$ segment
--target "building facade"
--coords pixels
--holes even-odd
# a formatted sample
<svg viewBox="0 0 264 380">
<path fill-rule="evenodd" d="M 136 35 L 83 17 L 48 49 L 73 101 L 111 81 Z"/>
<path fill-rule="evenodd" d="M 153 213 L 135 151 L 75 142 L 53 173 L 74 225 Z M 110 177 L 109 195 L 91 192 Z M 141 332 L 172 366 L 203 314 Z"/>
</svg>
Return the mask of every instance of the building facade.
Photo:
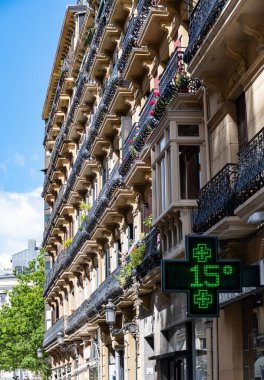
<svg viewBox="0 0 264 380">
<path fill-rule="evenodd" d="M 195 233 L 219 237 L 219 254 L 222 259 L 240 259 L 244 265 L 256 264 L 263 259 L 263 174 L 264 166 L 263 133 L 264 117 L 263 26 L 264 4 L 258 0 L 173 0 L 103 0 L 99 1 L 89 0 L 67 7 L 43 110 L 45 125 L 44 145 L 46 170 L 43 191 L 46 221 L 42 245 L 50 257 L 51 269 L 47 272 L 44 294 L 47 310 L 47 330 L 43 341 L 44 350 L 52 357 L 52 379 L 78 378 L 82 379 L 129 380 L 143 379 L 150 380 L 247 380 L 264 378 L 264 314 L 262 288 L 244 288 L 242 293 L 220 294 L 220 316 L 212 319 L 186 317 L 186 295 L 179 293 L 166 294 L 161 291 L 160 258 L 183 259 L 185 254 L 184 241 L 186 235 Z M 109 324 L 106 313 L 110 306 L 115 308 L 115 324 Z"/>
<path fill-rule="evenodd" d="M 28 242 L 28 248 L 24 250 L 12 255 L 12 260 L 11 258 L 12 266 L 13 270 L 23 271 L 23 269 L 28 267 L 29 262 L 37 258 L 37 257 L 39 253 L 39 249 L 36 245 L 36 241 L 33 239 L 29 239 Z"/>
</svg>

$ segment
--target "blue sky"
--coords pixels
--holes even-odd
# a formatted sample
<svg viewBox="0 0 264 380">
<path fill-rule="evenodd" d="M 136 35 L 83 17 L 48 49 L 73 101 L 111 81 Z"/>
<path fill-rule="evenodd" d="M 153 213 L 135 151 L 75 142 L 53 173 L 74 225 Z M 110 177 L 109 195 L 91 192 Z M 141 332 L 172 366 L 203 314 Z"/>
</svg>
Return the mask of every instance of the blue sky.
<svg viewBox="0 0 264 380">
<path fill-rule="evenodd" d="M 38 171 L 43 168 L 43 123 L 41 119 L 42 109 L 62 23 L 67 5 L 77 3 L 73 0 L 0 0 L 0 42 L 1 46 L 0 75 L 1 90 L 0 95 L 0 115 L 1 137 L 0 162 L 0 191 L 23 192 L 30 191 L 43 184 L 43 173 Z"/>
<path fill-rule="evenodd" d="M 1 211 L 0 226 L 0 266 L 8 266 L 10 255 L 27 248 L 27 240 L 32 238 L 37 240 L 37 244 L 41 244 L 43 229 L 43 201 L 40 196 L 41 189 L 43 182 L 43 173 L 39 171 L 43 166 L 44 159 L 43 142 L 44 123 L 41 118 L 42 110 L 60 32 L 67 5 L 75 5 L 77 0 L 0 0 L 0 44 L 1 48 L 0 65 L 0 81 L 1 85 L 0 98 L 0 129 L 1 133 L 0 164 L 0 207 Z"/>
</svg>

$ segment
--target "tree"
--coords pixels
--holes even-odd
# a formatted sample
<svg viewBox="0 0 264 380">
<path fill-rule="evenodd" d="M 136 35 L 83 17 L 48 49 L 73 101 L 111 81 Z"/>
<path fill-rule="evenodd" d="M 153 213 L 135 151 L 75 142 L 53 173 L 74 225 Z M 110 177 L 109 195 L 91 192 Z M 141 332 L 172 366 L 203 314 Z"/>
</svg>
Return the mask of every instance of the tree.
<svg viewBox="0 0 264 380">
<path fill-rule="evenodd" d="M 37 359 L 36 352 L 38 348 L 42 346 L 44 334 L 44 301 L 42 295 L 45 275 L 44 254 L 42 250 L 38 257 L 30 262 L 27 270 L 21 273 L 17 272 L 15 274 L 18 280 L 18 285 L 15 286 L 9 294 L 10 300 L 10 304 L 4 305 L 0 311 L 0 370 L 13 371 L 18 368 L 25 369 L 41 374 L 44 379 L 49 375 L 49 367 L 45 357 L 41 360 Z"/>
</svg>

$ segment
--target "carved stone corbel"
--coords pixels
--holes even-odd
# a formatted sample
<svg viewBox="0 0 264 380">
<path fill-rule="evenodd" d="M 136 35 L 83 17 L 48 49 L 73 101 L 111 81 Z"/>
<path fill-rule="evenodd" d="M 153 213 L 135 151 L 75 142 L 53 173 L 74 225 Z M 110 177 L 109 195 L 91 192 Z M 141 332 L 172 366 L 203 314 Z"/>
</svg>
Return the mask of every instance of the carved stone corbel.
<svg viewBox="0 0 264 380">
<path fill-rule="evenodd" d="M 258 47 L 257 48 L 257 52 L 262 52 L 264 48 L 264 36 L 263 19 L 255 16 L 246 14 L 242 14 L 238 19 L 238 21 L 241 25 L 243 33 L 252 37 L 256 42 Z"/>
</svg>

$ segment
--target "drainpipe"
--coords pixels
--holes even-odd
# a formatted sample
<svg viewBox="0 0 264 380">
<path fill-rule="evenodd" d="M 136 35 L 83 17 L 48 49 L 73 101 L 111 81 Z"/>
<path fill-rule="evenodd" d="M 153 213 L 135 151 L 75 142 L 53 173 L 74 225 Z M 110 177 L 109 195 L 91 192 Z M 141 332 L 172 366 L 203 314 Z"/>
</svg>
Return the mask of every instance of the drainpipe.
<svg viewBox="0 0 264 380">
<path fill-rule="evenodd" d="M 203 85 L 201 88 L 203 91 L 203 108 L 204 118 L 205 138 L 205 143 L 206 163 L 206 182 L 208 182 L 210 180 L 211 176 L 210 157 L 209 137 L 208 124 L 207 102 L 207 92 L 205 87 Z"/>
</svg>

